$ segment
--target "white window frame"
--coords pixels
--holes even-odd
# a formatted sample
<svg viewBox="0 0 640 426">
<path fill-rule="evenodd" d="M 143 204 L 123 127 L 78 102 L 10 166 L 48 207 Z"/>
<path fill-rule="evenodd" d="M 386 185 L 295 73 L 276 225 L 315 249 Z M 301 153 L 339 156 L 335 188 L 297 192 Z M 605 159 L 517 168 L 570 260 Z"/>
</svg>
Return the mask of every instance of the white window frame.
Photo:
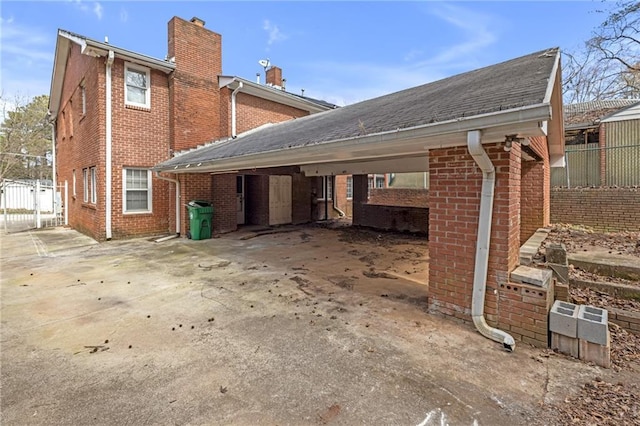
<svg viewBox="0 0 640 426">
<path fill-rule="evenodd" d="M 325 187 L 325 176 L 321 176 L 321 181 L 320 196 L 318 200 L 333 200 L 333 190 L 335 183 L 334 176 L 326 176 L 326 180 L 328 185 L 328 188 Z M 327 189 L 329 189 L 328 194 L 328 198 L 327 195 Z"/>
<path fill-rule="evenodd" d="M 351 176 L 347 176 L 346 183 L 346 198 L 348 199 L 352 199 L 353 197 L 353 177 Z"/>
<path fill-rule="evenodd" d="M 95 166 L 90 168 L 91 190 L 90 195 L 90 199 L 92 204 L 96 204 L 97 202 L 97 181 L 96 172 L 96 168 Z"/>
<path fill-rule="evenodd" d="M 76 169 L 73 169 L 72 172 L 72 196 L 75 198 L 77 195 L 76 186 Z"/>
<path fill-rule="evenodd" d="M 145 168 L 137 167 L 127 167 L 123 168 L 122 181 L 122 188 L 123 192 L 122 197 L 122 206 L 123 214 L 145 214 L 152 213 L 152 174 L 151 170 Z M 139 170 L 146 171 L 147 175 L 147 209 L 143 210 L 127 210 L 127 170 Z M 141 189 L 134 189 L 138 191 Z"/>
<path fill-rule="evenodd" d="M 89 185 L 88 172 L 88 168 L 84 168 L 82 169 L 83 175 L 83 202 L 87 203 L 89 199 Z"/>
<path fill-rule="evenodd" d="M 129 62 L 125 62 L 124 73 L 124 95 L 125 105 L 145 108 L 150 109 L 151 107 L 151 84 L 150 69 L 145 67 L 140 66 Z M 134 102 L 128 100 L 128 95 L 127 74 L 130 70 L 146 74 L 146 80 L 147 86 L 145 89 L 145 103 Z"/>
</svg>

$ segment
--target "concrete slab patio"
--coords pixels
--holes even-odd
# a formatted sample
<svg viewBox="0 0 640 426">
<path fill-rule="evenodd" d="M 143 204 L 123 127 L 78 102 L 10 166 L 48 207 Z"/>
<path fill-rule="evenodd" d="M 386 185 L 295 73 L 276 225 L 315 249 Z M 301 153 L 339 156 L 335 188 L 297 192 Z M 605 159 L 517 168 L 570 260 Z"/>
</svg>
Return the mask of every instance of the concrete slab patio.
<svg viewBox="0 0 640 426">
<path fill-rule="evenodd" d="M 66 228 L 1 236 L 1 424 L 6 425 L 45 424 L 267 424 L 488 425 L 553 424 L 552 404 L 561 402 L 587 380 L 611 374 L 602 369 L 521 345 L 511 354 L 467 326 L 427 314 L 428 242 L 417 238 L 349 229 L 298 227 L 283 233 L 260 235 L 238 232 L 210 240 L 196 241 L 176 239 L 158 243 L 145 239 L 97 243 Z"/>
</svg>

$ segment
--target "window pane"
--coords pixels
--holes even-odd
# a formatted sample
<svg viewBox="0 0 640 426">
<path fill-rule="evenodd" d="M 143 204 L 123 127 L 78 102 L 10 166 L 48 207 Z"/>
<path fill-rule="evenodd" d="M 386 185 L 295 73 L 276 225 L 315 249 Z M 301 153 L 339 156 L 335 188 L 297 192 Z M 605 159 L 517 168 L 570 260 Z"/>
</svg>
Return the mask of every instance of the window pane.
<svg viewBox="0 0 640 426">
<path fill-rule="evenodd" d="M 149 192 L 148 171 L 143 169 L 125 169 L 125 189 L 126 193 L 125 206 L 125 211 L 150 211 L 149 200 Z"/>
<path fill-rule="evenodd" d="M 127 191 L 127 201 L 126 199 L 127 206 L 127 210 L 148 210 L 148 206 L 147 191 Z"/>
<path fill-rule="evenodd" d="M 146 102 L 146 90 L 131 86 L 127 86 L 127 101 L 136 103 L 145 104 Z"/>
<path fill-rule="evenodd" d="M 127 86 L 132 86 L 140 88 L 147 88 L 146 79 L 146 73 L 130 69 L 128 69 L 126 75 L 126 80 Z"/>
<path fill-rule="evenodd" d="M 348 198 L 352 198 L 353 196 L 353 181 L 351 176 L 349 176 L 347 177 L 346 186 L 346 197 Z"/>
</svg>

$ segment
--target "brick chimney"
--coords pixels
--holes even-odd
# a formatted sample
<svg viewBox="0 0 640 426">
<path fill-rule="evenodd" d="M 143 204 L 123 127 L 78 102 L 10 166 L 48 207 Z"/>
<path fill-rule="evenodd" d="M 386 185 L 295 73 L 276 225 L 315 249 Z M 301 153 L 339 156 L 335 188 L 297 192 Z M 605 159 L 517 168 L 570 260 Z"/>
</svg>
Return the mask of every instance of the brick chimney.
<svg viewBox="0 0 640 426">
<path fill-rule="evenodd" d="M 191 148 L 221 137 L 220 118 L 220 90 L 218 86 L 218 78 L 222 73 L 221 52 L 221 35 L 204 28 L 204 21 L 194 17 L 190 22 L 174 16 L 168 23 L 168 56 L 175 58 L 176 69 L 169 78 L 170 138 L 171 149 L 177 151 Z"/>
<path fill-rule="evenodd" d="M 266 84 L 269 85 L 276 86 L 277 88 L 281 88 L 283 84 L 282 73 L 282 69 L 275 66 L 271 66 L 266 72 Z"/>
</svg>

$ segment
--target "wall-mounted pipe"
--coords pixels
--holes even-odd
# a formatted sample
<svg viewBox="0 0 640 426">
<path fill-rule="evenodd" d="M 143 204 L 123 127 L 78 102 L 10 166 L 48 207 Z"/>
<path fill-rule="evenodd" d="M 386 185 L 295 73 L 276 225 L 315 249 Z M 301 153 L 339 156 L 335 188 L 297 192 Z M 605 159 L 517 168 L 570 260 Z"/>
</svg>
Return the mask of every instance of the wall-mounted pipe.
<svg viewBox="0 0 640 426">
<path fill-rule="evenodd" d="M 237 94 L 243 87 L 243 83 L 239 82 L 237 88 L 232 92 L 231 99 L 231 137 L 236 139 L 237 133 L 237 105 L 236 98 Z"/>
<path fill-rule="evenodd" d="M 113 50 L 109 50 L 106 63 L 106 94 L 105 99 L 106 123 L 105 136 L 106 140 L 105 147 L 105 224 L 105 236 L 108 241 L 112 238 L 112 65 L 114 61 L 115 55 Z"/>
<path fill-rule="evenodd" d="M 175 184 L 175 213 L 176 231 L 176 235 L 180 236 L 181 230 L 181 223 L 180 212 L 181 212 L 180 205 L 181 207 L 180 199 L 181 195 L 180 188 L 180 182 L 179 180 L 166 177 L 160 175 L 161 172 L 155 171 L 155 176 L 159 179 L 171 182 Z"/>
<path fill-rule="evenodd" d="M 333 210 L 337 212 L 338 213 L 340 217 L 344 217 L 347 215 L 338 207 L 337 196 L 337 192 L 335 189 L 335 176 L 332 176 L 332 204 Z"/>
<path fill-rule="evenodd" d="M 511 351 L 515 350 L 515 341 L 512 336 L 501 330 L 489 326 L 484 316 L 484 308 L 488 268 L 490 239 L 494 197 L 495 177 L 495 169 L 481 142 L 481 132 L 476 130 L 467 132 L 467 140 L 468 150 L 481 170 L 483 175 L 476 247 L 472 302 L 472 317 L 475 327 L 483 336 L 503 344 L 506 350 Z"/>
</svg>

